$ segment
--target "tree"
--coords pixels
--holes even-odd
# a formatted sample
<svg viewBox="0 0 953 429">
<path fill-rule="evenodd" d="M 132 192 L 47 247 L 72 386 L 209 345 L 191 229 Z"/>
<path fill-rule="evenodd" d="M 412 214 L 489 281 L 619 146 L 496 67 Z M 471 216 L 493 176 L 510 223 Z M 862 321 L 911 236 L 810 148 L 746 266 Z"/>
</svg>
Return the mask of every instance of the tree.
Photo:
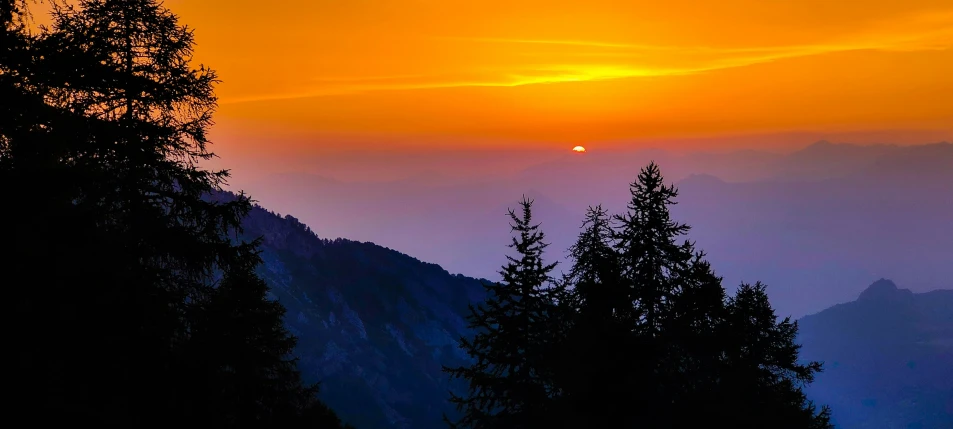
<svg viewBox="0 0 953 429">
<path fill-rule="evenodd" d="M 515 234 L 509 247 L 516 251 L 516 256 L 507 255 L 507 263 L 501 269 L 502 283 L 485 284 L 488 294 L 485 302 L 477 306 L 470 305 L 469 328 L 477 331 L 473 339 L 461 338 L 460 345 L 474 361 L 472 365 L 443 369 L 453 377 L 465 380 L 469 383 L 468 393 L 462 397 L 451 393 L 451 400 L 462 414 L 460 421 L 450 424 L 455 427 L 480 428 L 524 428 L 537 427 L 546 410 L 553 393 L 550 377 L 551 362 L 547 361 L 552 341 L 547 319 L 556 309 L 545 287 L 551 282 L 550 273 L 557 264 L 544 264 L 542 256 L 547 245 L 544 235 L 532 218 L 532 200 L 525 198 L 520 202 L 522 217 L 510 209 L 511 228 Z"/>
<path fill-rule="evenodd" d="M 566 297 L 561 300 L 559 318 L 554 318 L 551 329 L 562 334 L 557 340 L 560 344 L 555 351 L 559 354 L 555 380 L 559 390 L 558 405 L 554 413 L 561 424 L 575 427 L 594 426 L 602 427 L 619 423 L 611 421 L 616 411 L 625 405 L 618 390 L 624 386 L 606 382 L 618 373 L 628 355 L 623 353 L 630 335 L 619 316 L 631 307 L 628 291 L 622 288 L 619 279 L 618 259 L 611 240 L 612 231 L 609 216 L 601 206 L 589 207 L 582 225 L 582 231 L 569 251 L 573 264 L 563 280 L 561 291 Z"/>
<path fill-rule="evenodd" d="M 65 167 L 84 172 L 71 199 L 74 211 L 87 214 L 103 245 L 88 251 L 91 255 L 111 261 L 109 277 L 94 293 L 113 304 L 100 313 L 109 335 L 97 344 L 99 352 L 114 356 L 123 363 L 103 370 L 99 380 L 83 380 L 82 385 L 99 390 L 91 398 L 109 398 L 119 406 L 117 412 L 99 415 L 109 420 L 180 418 L 176 394 L 189 387 L 177 352 L 190 338 L 189 310 L 213 295 L 216 273 L 229 271 L 252 246 L 234 245 L 228 236 L 251 206 L 246 198 L 221 204 L 204 197 L 220 188 L 227 173 L 202 170 L 197 163 L 212 156 L 206 149 L 206 133 L 215 104 L 214 73 L 203 68 L 194 71 L 189 64 L 193 43 L 191 31 L 177 24 L 176 17 L 153 0 L 83 0 L 75 7 L 54 2 L 52 29 L 37 40 L 36 49 L 45 54 L 38 58 L 36 85 L 52 108 L 82 116 L 88 126 L 58 158 Z M 78 298 L 93 308 L 100 307 L 88 299 Z"/>
<path fill-rule="evenodd" d="M 574 261 L 567 279 L 574 287 L 582 315 L 594 323 L 607 320 L 620 311 L 627 310 L 630 305 L 625 305 L 623 309 L 614 307 L 625 301 L 626 291 L 619 289 L 619 268 L 616 263 L 618 259 L 613 248 L 612 237 L 613 232 L 608 214 L 600 205 L 588 209 L 583 225 L 583 229 L 576 242 L 569 250 L 569 256 Z"/>
<path fill-rule="evenodd" d="M 820 368 L 818 363 L 801 364 L 797 363 L 796 326 L 787 319 L 778 323 L 762 286 L 742 285 L 735 297 L 728 299 L 720 278 L 714 273 L 703 252 L 696 252 L 693 243 L 680 239 L 690 228 L 671 219 L 669 209 L 678 194 L 674 186 L 665 186 L 658 166 L 651 162 L 630 186 L 632 198 L 625 214 L 615 216 L 616 225 L 608 227 L 604 210 L 590 209 L 577 243 L 569 250 L 575 264 L 566 278 L 574 310 L 564 323 L 571 327 L 561 346 L 562 362 L 554 378 L 562 394 L 559 398 L 562 421 L 578 426 L 696 427 L 724 423 L 731 427 L 830 428 L 827 409 L 818 412 L 800 390 Z"/>
<path fill-rule="evenodd" d="M 88 121 L 81 115 L 45 103 L 48 92 L 42 83 L 48 70 L 41 66 L 38 59 L 56 54 L 42 49 L 39 35 L 28 31 L 30 12 L 26 1 L 3 1 L 0 12 L 3 28 L 0 52 L 0 187 L 5 206 L 0 215 L 7 228 L 7 243 L 13 251 L 2 260 L 5 286 L 11 295 L 13 316 L 25 328 L 16 330 L 12 340 L 16 365 L 9 387 L 15 393 L 12 408 L 27 413 L 38 423 L 66 419 L 76 422 L 100 422 L 95 411 L 85 404 L 91 377 L 109 364 L 109 359 L 92 359 L 87 351 L 108 344 L 112 326 L 104 323 L 118 296 L 106 293 L 122 275 L 123 269 L 106 270 L 105 263 L 119 262 L 123 255 L 120 247 L 107 248 L 112 238 L 97 233 L 93 218 L 73 204 L 79 186 L 91 178 L 86 169 L 68 165 L 69 151 L 87 140 Z M 109 356 L 117 362 L 122 362 L 121 354 L 112 355 L 107 352 L 97 357 Z M 99 286 L 91 291 L 82 286 L 91 284 Z M 109 376 L 99 376 L 104 383 Z"/>
<path fill-rule="evenodd" d="M 656 335 L 661 329 L 660 323 L 670 304 L 670 300 L 677 291 L 679 279 L 687 269 L 693 255 L 693 245 L 686 240 L 678 244 L 678 239 L 689 231 L 690 227 L 671 220 L 668 206 L 674 204 L 679 191 L 674 187 L 665 185 L 658 165 L 653 162 L 641 170 L 636 181 L 630 185 L 631 198 L 627 213 L 614 216 L 619 225 L 614 229 L 613 237 L 618 256 L 622 279 L 629 291 L 629 298 L 633 304 L 630 317 L 635 325 L 650 337 Z"/>
<path fill-rule="evenodd" d="M 2 1 L 0 13 L 4 28 L 0 70 L 0 116 L 0 169 L 5 199 L 17 210 L 4 210 L 5 224 L 18 225 L 9 245 L 21 249 L 16 258 L 4 260 L 17 317 L 30 327 L 51 326 L 51 330 L 26 329 L 16 335 L 18 364 L 11 387 L 34 419 L 113 426 L 195 423 L 218 427 L 341 426 L 334 414 L 314 398 L 315 388 L 303 385 L 290 353 L 296 340 L 280 325 L 284 308 L 266 298 L 267 286 L 253 271 L 258 264 L 257 243 L 236 240 L 242 218 L 252 206 L 245 195 L 223 200 L 210 197 L 221 190 L 228 171 L 207 171 L 197 164 L 211 157 L 206 135 L 216 103 L 214 93 L 215 73 L 205 68 L 192 69 L 193 34 L 156 0 L 82 0 L 75 6 L 54 2 L 52 27 L 38 34 L 27 34 L 22 17 L 28 14 L 27 3 Z"/>
<path fill-rule="evenodd" d="M 712 396 L 723 398 L 720 407 L 722 415 L 726 409 L 732 412 L 720 418 L 736 427 L 753 429 L 761 427 L 827 429 L 832 428 L 829 409 L 825 406 L 819 410 L 804 394 L 801 387 L 813 381 L 815 375 L 823 369 L 819 362 L 800 363 L 798 355 L 801 346 L 796 344 L 797 322 L 792 322 L 789 317 L 779 320 L 770 304 L 764 285 L 759 282 L 753 285 L 742 284 L 727 304 L 725 323 L 720 328 L 720 341 L 724 348 L 724 355 L 722 378 L 718 393 Z"/>
<path fill-rule="evenodd" d="M 297 340 L 284 328 L 283 317 L 286 309 L 280 304 L 267 298 L 268 286 L 254 271 L 261 261 L 256 253 L 249 253 L 240 266 L 224 274 L 222 280 L 209 297 L 192 309 L 190 339 L 180 352 L 182 361 L 187 363 L 189 375 L 197 381 L 180 401 L 182 407 L 188 409 L 194 424 L 244 428 L 299 427 L 342 427 L 337 416 L 316 399 L 317 386 L 304 386 L 296 366 L 297 360 L 292 354 Z"/>
<path fill-rule="evenodd" d="M 615 371 L 631 385 L 639 385 L 644 387 L 628 390 L 629 415 L 639 417 L 656 414 L 669 415 L 673 413 L 673 398 L 679 385 L 674 379 L 678 377 L 677 366 L 670 360 L 678 357 L 675 347 L 681 339 L 665 328 L 672 316 L 672 306 L 681 290 L 680 286 L 691 270 L 694 248 L 687 240 L 679 241 L 689 230 L 688 226 L 671 220 L 668 206 L 674 204 L 678 193 L 674 186 L 666 186 L 658 166 L 653 162 L 641 170 L 636 180 L 630 186 L 631 197 L 625 213 L 613 217 L 616 222 L 612 236 L 619 269 L 619 287 L 627 293 L 619 297 L 618 316 L 630 334 L 623 343 L 626 348 L 616 352 L 630 355 L 626 364 Z"/>
</svg>

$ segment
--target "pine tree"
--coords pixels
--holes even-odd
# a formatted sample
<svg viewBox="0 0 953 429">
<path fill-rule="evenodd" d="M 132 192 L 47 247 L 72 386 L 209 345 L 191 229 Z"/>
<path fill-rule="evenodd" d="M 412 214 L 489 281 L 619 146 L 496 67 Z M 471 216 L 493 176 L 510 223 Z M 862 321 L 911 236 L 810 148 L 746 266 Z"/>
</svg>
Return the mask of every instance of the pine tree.
<svg viewBox="0 0 953 429">
<path fill-rule="evenodd" d="M 670 310 L 663 321 L 663 335 L 666 340 L 664 352 L 661 356 L 664 378 L 664 382 L 675 388 L 668 389 L 668 395 L 671 400 L 669 411 L 672 417 L 669 421 L 675 427 L 691 427 L 704 426 L 712 420 L 709 410 L 713 401 L 725 398 L 712 398 L 712 393 L 719 390 L 718 386 L 723 380 L 722 365 L 724 345 L 719 334 L 724 327 L 726 297 L 721 278 L 715 275 L 703 252 L 697 252 L 689 264 L 689 268 L 679 280 L 677 293 L 671 297 Z"/>
<path fill-rule="evenodd" d="M 724 357 L 720 388 L 710 399 L 721 407 L 720 419 L 735 427 L 748 428 L 772 427 L 798 429 L 831 429 L 830 412 L 825 406 L 819 410 L 803 393 L 802 387 L 813 381 L 814 376 L 823 369 L 819 362 L 799 362 L 798 354 L 800 347 L 795 341 L 797 333 L 797 321 L 792 322 L 789 317 L 779 320 L 770 304 L 764 285 L 759 282 L 753 285 L 742 284 L 728 303 L 725 324 L 718 329 Z"/>
<path fill-rule="evenodd" d="M 665 185 L 658 165 L 653 162 L 641 170 L 636 181 L 630 185 L 631 198 L 627 213 L 615 216 L 618 225 L 613 235 L 619 259 L 622 280 L 628 285 L 633 312 L 630 316 L 636 325 L 650 337 L 655 335 L 660 329 L 660 320 L 667 310 L 671 298 L 676 291 L 678 278 L 688 269 L 688 263 L 693 257 L 693 246 L 687 241 L 678 244 L 678 239 L 689 231 L 690 227 L 672 220 L 668 207 L 674 204 L 679 191 L 672 185 Z"/>
<path fill-rule="evenodd" d="M 694 251 L 692 244 L 686 240 L 678 242 L 689 230 L 688 226 L 672 220 L 668 207 L 674 204 L 678 193 L 674 186 L 666 186 L 658 166 L 653 162 L 641 170 L 636 180 L 630 186 L 631 197 L 625 213 L 614 217 L 616 224 L 612 236 L 618 260 L 621 286 L 627 293 L 625 301 L 630 306 L 620 309 L 620 316 L 631 333 L 627 344 L 630 362 L 626 367 L 618 369 L 628 383 L 645 387 L 633 391 L 629 399 L 633 414 L 672 415 L 673 398 L 679 385 L 672 379 L 677 377 L 676 365 L 669 365 L 669 358 L 675 355 L 673 345 L 679 340 L 663 327 L 672 314 L 672 305 L 680 289 L 680 283 L 689 271 Z"/>
<path fill-rule="evenodd" d="M 111 326 L 95 343 L 97 352 L 114 356 L 119 363 L 103 369 L 98 380 L 82 380 L 85 388 L 94 389 L 88 397 L 109 399 L 118 412 L 99 414 L 103 420 L 154 422 L 156 418 L 177 418 L 176 392 L 187 388 L 191 380 L 183 376 L 176 351 L 190 336 L 187 309 L 213 294 L 215 272 L 227 271 L 250 247 L 233 245 L 228 236 L 251 206 L 246 199 L 221 205 L 203 197 L 219 189 L 227 173 L 205 171 L 196 163 L 213 155 L 206 150 L 206 133 L 215 104 L 213 91 L 214 73 L 204 69 L 192 70 L 189 64 L 193 43 L 191 31 L 177 24 L 176 17 L 152 0 L 83 0 L 76 7 L 55 3 L 52 29 L 37 40 L 36 47 L 45 54 L 38 60 L 35 86 L 51 107 L 86 118 L 84 132 L 58 159 L 63 166 L 84 173 L 71 200 L 74 210 L 90 218 L 102 245 L 87 251 L 112 265 L 111 271 L 92 294 L 99 300 L 79 298 L 92 310 L 102 307 L 94 302 L 105 299 L 110 308 L 94 312 L 100 320 L 93 326 Z"/>
<path fill-rule="evenodd" d="M 625 394 L 620 390 L 626 388 L 623 384 L 606 382 L 628 363 L 626 349 L 630 335 L 618 315 L 632 307 L 627 294 L 619 278 L 618 258 L 613 247 L 610 219 L 606 211 L 599 206 L 589 208 L 576 243 L 568 249 L 573 265 L 563 282 L 570 296 L 567 300 L 572 308 L 562 312 L 556 323 L 565 332 L 558 350 L 561 357 L 556 378 L 561 393 L 556 414 L 561 424 L 580 427 L 593 425 L 600 427 L 618 424 L 621 420 L 612 420 L 627 403 L 619 400 Z"/>
<path fill-rule="evenodd" d="M 0 19 L 3 25 L 0 48 L 0 197 L 5 203 L 0 218 L 8 226 L 7 243 L 13 251 L 2 259 L 3 284 L 11 294 L 12 315 L 25 328 L 14 330 L 11 351 L 17 364 L 7 387 L 16 394 L 10 408 L 31 415 L 36 424 L 53 423 L 65 418 L 77 423 L 101 423 L 95 410 L 83 403 L 90 396 L 89 387 L 93 382 L 106 382 L 109 376 L 91 379 L 113 359 L 122 363 L 122 355 L 106 353 L 94 358 L 87 352 L 109 344 L 113 326 L 105 322 L 110 309 L 116 308 L 116 296 L 107 293 L 122 269 L 110 270 L 105 264 L 119 262 L 124 255 L 119 247 L 109 252 L 105 246 L 113 239 L 97 233 L 93 217 L 75 207 L 73 202 L 80 184 L 91 180 L 87 170 L 66 165 L 69 149 L 88 139 L 86 118 L 68 110 L 48 105 L 44 99 L 49 93 L 42 83 L 49 70 L 39 65 L 37 60 L 57 54 L 40 47 L 40 35 L 27 31 L 31 16 L 27 1 L 0 2 Z M 98 285 L 92 291 L 80 285 Z"/>
<path fill-rule="evenodd" d="M 575 308 L 556 379 L 563 391 L 559 404 L 563 421 L 576 426 L 670 427 L 690 428 L 722 423 L 732 427 L 830 428 L 827 409 L 818 412 L 800 390 L 821 367 L 817 363 L 797 364 L 796 324 L 777 322 L 762 286 L 743 286 L 735 297 L 728 300 L 721 282 L 701 252 L 696 252 L 691 241 L 678 241 L 690 228 L 671 220 L 668 206 L 675 203 L 677 189 L 664 185 L 658 166 L 653 163 L 642 170 L 636 182 L 630 186 L 632 197 L 626 214 L 614 217 L 617 223 L 607 238 L 603 212 L 597 208 L 589 211 L 583 231 L 570 252 L 575 264 L 567 277 Z"/>
<path fill-rule="evenodd" d="M 590 207 L 583 223 L 583 229 L 576 242 L 570 249 L 569 256 L 574 261 L 569 273 L 569 280 L 575 289 L 575 294 L 579 300 L 580 310 L 585 317 L 595 320 L 607 320 L 620 310 L 626 310 L 631 306 L 620 309 L 614 307 L 625 299 L 619 295 L 626 292 L 619 289 L 619 271 L 617 265 L 617 260 L 612 241 L 612 231 L 607 212 L 600 206 Z"/>
<path fill-rule="evenodd" d="M 453 377 L 466 380 L 469 384 L 468 393 L 462 396 L 451 393 L 451 401 L 463 415 L 459 421 L 450 424 L 454 427 L 481 428 L 524 428 L 537 427 L 553 394 L 548 349 L 552 343 L 547 318 L 556 310 L 546 287 L 551 281 L 550 273 L 557 264 L 544 264 L 542 256 L 547 245 L 544 235 L 532 218 L 532 201 L 525 198 L 521 201 L 522 217 L 510 209 L 511 227 L 515 234 L 510 245 L 516 252 L 516 256 L 507 255 L 508 263 L 501 269 L 502 282 L 486 285 L 487 297 L 485 302 L 477 306 L 470 305 L 469 328 L 477 331 L 473 339 L 461 338 L 460 345 L 474 361 L 472 365 L 443 369 Z"/>
<path fill-rule="evenodd" d="M 317 386 L 304 386 L 296 366 L 297 360 L 292 354 L 297 340 L 284 328 L 283 317 L 286 311 L 280 304 L 267 298 L 268 286 L 254 271 L 261 261 L 256 253 L 249 253 L 240 265 L 227 272 L 207 300 L 196 304 L 192 310 L 190 339 L 179 352 L 181 361 L 186 362 L 190 376 L 201 382 L 192 383 L 193 388 L 180 398 L 181 407 L 188 410 L 194 424 L 222 427 L 264 428 L 279 427 L 341 427 L 340 419 L 315 399 Z"/>
<path fill-rule="evenodd" d="M 337 417 L 315 398 L 316 388 L 303 385 L 290 353 L 295 341 L 281 326 L 283 307 L 265 298 L 266 286 L 255 274 L 257 244 L 233 240 L 251 203 L 246 196 L 224 200 L 209 197 L 223 186 L 228 172 L 203 170 L 197 163 L 213 156 L 207 149 L 206 134 L 215 105 L 213 71 L 190 68 L 193 34 L 156 0 L 82 0 L 75 7 L 54 2 L 53 27 L 39 34 L 27 34 L 17 19 L 27 13 L 26 3 L 3 1 L 0 15 L 5 29 L 0 57 L 0 95 L 12 95 L 0 104 L 0 123 L 0 179 L 17 181 L 18 189 L 4 188 L 5 201 L 31 211 L 4 210 L 4 222 L 19 227 L 10 244 L 22 250 L 16 259 L 4 261 L 18 316 L 28 326 L 57 326 L 47 333 L 27 330 L 17 337 L 18 368 L 10 389 L 19 392 L 23 407 L 38 423 L 90 423 L 100 426 L 135 426 L 189 422 L 218 427 L 340 427 Z"/>
</svg>

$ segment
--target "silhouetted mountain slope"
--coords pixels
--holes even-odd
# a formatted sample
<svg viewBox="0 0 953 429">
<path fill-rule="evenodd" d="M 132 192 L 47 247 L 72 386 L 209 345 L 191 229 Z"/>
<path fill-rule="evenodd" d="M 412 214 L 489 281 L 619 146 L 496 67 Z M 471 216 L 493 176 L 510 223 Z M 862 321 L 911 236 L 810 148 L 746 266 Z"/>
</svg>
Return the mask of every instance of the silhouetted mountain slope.
<svg viewBox="0 0 953 429">
<path fill-rule="evenodd" d="M 831 406 L 838 426 L 845 429 L 864 428 L 953 428 L 953 290 L 940 290 L 917 294 L 905 289 L 899 289 L 889 280 L 881 279 L 870 286 L 853 302 L 838 305 L 800 320 L 800 340 L 804 345 L 802 358 L 824 361 L 826 369 L 807 390 L 814 400 Z"/>
<path fill-rule="evenodd" d="M 296 355 L 300 357 L 299 366 L 307 381 L 321 381 L 321 397 L 348 422 L 362 429 L 390 427 L 409 428 L 443 427 L 440 416 L 447 411 L 448 380 L 441 371 L 441 364 L 455 364 L 465 357 L 457 346 L 457 340 L 467 330 L 463 317 L 469 303 L 483 299 L 483 290 L 478 280 L 448 273 L 439 267 L 373 244 L 340 239 L 332 241 L 320 239 L 292 216 L 282 217 L 257 206 L 244 221 L 245 237 L 263 237 L 261 274 L 269 283 L 276 298 L 288 309 L 286 324 L 299 339 Z"/>
</svg>

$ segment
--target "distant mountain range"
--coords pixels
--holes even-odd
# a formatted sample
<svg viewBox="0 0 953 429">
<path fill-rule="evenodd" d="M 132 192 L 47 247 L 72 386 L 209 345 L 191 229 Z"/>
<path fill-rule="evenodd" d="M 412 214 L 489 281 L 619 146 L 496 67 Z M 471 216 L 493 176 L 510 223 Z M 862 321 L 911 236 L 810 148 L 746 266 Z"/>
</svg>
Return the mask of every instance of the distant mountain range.
<svg viewBox="0 0 953 429">
<path fill-rule="evenodd" d="M 371 243 L 321 239 L 293 216 L 284 217 L 257 206 L 244 222 L 246 238 L 263 237 L 263 264 L 261 271 L 276 298 L 287 307 L 286 324 L 300 340 L 296 352 L 306 379 L 323 383 L 321 396 L 349 422 L 361 429 L 406 428 L 444 428 L 440 415 L 453 412 L 446 400 L 451 385 L 439 367 L 461 363 L 465 358 L 457 347 L 457 338 L 468 333 L 464 319 L 467 304 L 484 298 L 480 280 L 450 273 L 438 266 Z M 953 423 L 953 389 L 953 358 L 950 354 L 953 336 L 953 290 L 917 294 L 897 289 L 888 281 L 879 281 L 866 290 L 856 302 L 839 305 L 801 320 L 805 357 L 826 361 L 826 370 L 809 392 L 818 402 L 831 404 L 842 429 L 943 428 L 942 424 Z"/>
<path fill-rule="evenodd" d="M 676 183 L 683 193 L 672 213 L 694 227 L 691 236 L 731 285 L 744 281 L 762 280 L 770 285 L 781 314 L 804 315 L 853 298 L 871 278 L 890 277 L 916 291 L 932 290 L 953 276 L 953 221 L 953 143 L 913 146 L 855 146 L 819 142 L 800 151 L 784 155 L 749 150 L 726 153 L 678 153 L 663 151 L 600 152 L 595 148 L 585 155 L 565 154 L 542 161 L 528 155 L 524 168 L 514 169 L 520 159 L 505 159 L 506 167 L 476 175 L 475 161 L 438 154 L 426 154 L 429 167 L 403 180 L 350 182 L 304 173 L 287 173 L 240 185 L 272 209 L 295 213 L 325 237 L 340 237 L 375 242 L 438 264 L 453 272 L 492 279 L 503 260 L 501 250 L 508 241 L 506 210 L 524 194 L 537 199 L 536 213 L 552 243 L 550 258 L 562 259 L 577 233 L 586 205 L 603 204 L 614 213 L 622 210 L 629 198 L 627 185 L 650 159 L 658 162 L 666 179 Z M 468 179 L 447 179 L 450 167 L 468 172 Z"/>
</svg>

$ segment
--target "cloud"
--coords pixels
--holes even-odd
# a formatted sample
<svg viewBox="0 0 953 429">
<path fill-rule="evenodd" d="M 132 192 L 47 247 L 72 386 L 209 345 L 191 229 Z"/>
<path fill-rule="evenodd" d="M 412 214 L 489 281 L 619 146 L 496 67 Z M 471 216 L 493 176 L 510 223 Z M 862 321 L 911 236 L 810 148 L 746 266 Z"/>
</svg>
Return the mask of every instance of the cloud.
<svg viewBox="0 0 953 429">
<path fill-rule="evenodd" d="M 302 88 L 287 92 L 269 92 L 222 99 L 221 104 L 229 104 L 381 91 L 416 90 L 467 87 L 502 87 L 648 77 L 680 76 L 748 66 L 787 59 L 852 51 L 902 52 L 950 49 L 953 45 L 953 11 L 939 11 L 884 23 L 866 32 L 819 44 L 764 46 L 674 46 L 633 44 L 602 41 L 471 37 L 433 37 L 434 42 L 445 43 L 463 52 L 474 49 L 487 55 L 486 64 L 481 63 L 445 65 L 441 72 L 399 74 L 380 76 L 313 76 Z M 911 32 L 908 28 L 917 28 L 919 32 Z M 480 45 L 500 45 L 495 48 Z M 512 61 L 517 56 L 523 61 Z"/>
</svg>

